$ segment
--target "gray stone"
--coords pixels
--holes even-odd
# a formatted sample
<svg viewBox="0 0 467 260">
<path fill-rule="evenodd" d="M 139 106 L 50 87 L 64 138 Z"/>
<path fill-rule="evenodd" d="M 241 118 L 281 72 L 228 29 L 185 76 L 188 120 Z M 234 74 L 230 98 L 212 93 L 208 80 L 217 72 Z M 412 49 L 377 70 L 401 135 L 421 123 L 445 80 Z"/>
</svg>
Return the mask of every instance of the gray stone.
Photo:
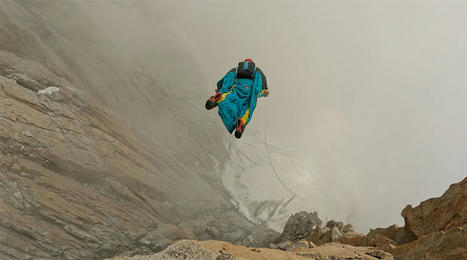
<svg viewBox="0 0 467 260">
<path fill-rule="evenodd" d="M 287 246 L 285 250 L 288 251 L 293 251 L 294 249 L 301 248 L 308 248 L 310 247 L 308 242 L 306 241 L 299 241 L 292 243 Z"/>
<path fill-rule="evenodd" d="M 340 231 L 343 227 L 343 222 L 332 220 L 331 220 L 327 222 L 326 227 L 330 228 L 331 230 L 333 227 L 337 227 Z"/>
<path fill-rule="evenodd" d="M 339 230 L 337 226 L 336 226 L 332 228 L 331 233 L 331 241 L 334 242 L 338 241 L 341 236 L 342 238 L 342 234 Z"/>
<path fill-rule="evenodd" d="M 288 247 L 287 246 L 291 244 L 291 242 L 289 241 L 284 241 L 279 243 L 276 245 L 280 248 L 278 249 L 284 250 Z"/>
<path fill-rule="evenodd" d="M 354 232 L 353 226 L 351 224 L 347 224 L 342 227 L 342 231 L 343 233 Z"/>
<path fill-rule="evenodd" d="M 328 229 L 330 228 L 325 228 L 321 230 L 321 235 L 318 241 L 312 241 L 316 243 L 315 244 L 319 246 L 324 244 L 332 242 L 332 230 Z"/>
<path fill-rule="evenodd" d="M 199 245 L 191 241 L 187 240 L 183 240 L 171 245 L 161 252 L 152 256 L 151 259 L 154 260 L 167 260 L 171 259 L 175 260 L 180 259 L 196 259 L 217 260 L 221 259 L 225 260 L 229 259 L 233 259 L 233 257 L 224 252 L 215 253 L 215 252 L 207 250 Z"/>
<path fill-rule="evenodd" d="M 291 216 L 288 220 L 286 224 L 283 232 L 280 237 L 278 241 L 293 241 L 291 242 L 297 241 L 310 235 L 318 228 L 320 228 L 322 222 L 319 218 L 317 212 L 310 213 L 303 211 Z"/>
</svg>

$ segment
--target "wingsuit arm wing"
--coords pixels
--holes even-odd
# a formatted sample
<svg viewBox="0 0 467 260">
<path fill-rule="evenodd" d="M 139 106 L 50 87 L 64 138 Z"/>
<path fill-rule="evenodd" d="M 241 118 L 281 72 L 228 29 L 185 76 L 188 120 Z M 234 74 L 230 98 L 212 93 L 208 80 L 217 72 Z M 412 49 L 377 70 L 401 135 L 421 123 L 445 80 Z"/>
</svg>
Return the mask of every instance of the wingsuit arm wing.
<svg viewBox="0 0 467 260">
<path fill-rule="evenodd" d="M 263 89 L 268 89 L 266 76 L 264 74 L 260 68 L 258 68 L 258 72 L 259 71 L 262 78 L 262 89 L 265 90 Z"/>
<path fill-rule="evenodd" d="M 260 68 L 257 69 L 261 76 L 262 91 L 259 93 L 258 97 L 263 97 L 267 96 L 265 94 L 265 90 L 268 90 L 267 81 L 266 77 Z"/>
<path fill-rule="evenodd" d="M 224 81 L 225 78 L 229 76 L 229 73 L 230 75 L 233 71 L 235 74 L 236 69 L 235 68 L 231 70 L 227 73 L 226 74 L 222 79 L 217 82 L 217 89 L 219 90 L 223 87 Z"/>
</svg>

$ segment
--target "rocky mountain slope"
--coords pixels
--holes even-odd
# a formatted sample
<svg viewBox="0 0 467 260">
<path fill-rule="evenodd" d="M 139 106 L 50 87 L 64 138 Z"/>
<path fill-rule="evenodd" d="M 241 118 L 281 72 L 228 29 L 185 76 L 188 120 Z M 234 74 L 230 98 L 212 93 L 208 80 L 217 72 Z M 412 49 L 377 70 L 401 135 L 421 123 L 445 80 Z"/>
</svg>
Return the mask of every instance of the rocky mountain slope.
<svg viewBox="0 0 467 260">
<path fill-rule="evenodd" d="M 114 260 L 202 259 L 314 259 L 318 260 L 379 259 L 413 260 L 424 259 L 467 259 L 467 234 L 465 230 L 467 223 L 467 177 L 459 183 L 454 184 L 440 197 L 427 200 L 414 208 L 409 205 L 401 212 L 406 222 L 404 227 L 391 226 L 387 228 L 380 228 L 372 230 L 366 235 L 354 232 L 352 226 L 332 220 L 327 222 L 324 226 L 316 213 L 300 212 L 291 216 L 288 221 L 282 234 L 270 248 L 254 248 L 217 241 L 193 241 L 183 240 L 176 243 L 159 253 L 150 256 L 118 257 Z"/>
<path fill-rule="evenodd" d="M 40 258 L 95 259 L 120 253 L 146 253 L 163 249 L 174 240 L 185 238 L 209 239 L 214 238 L 246 244 L 263 244 L 274 236 L 274 232 L 250 222 L 237 211 L 220 190 L 194 172 L 173 162 L 169 156 L 159 151 L 153 151 L 138 139 L 127 123 L 95 99 L 74 88 L 68 81 L 53 74 L 38 63 L 25 60 L 6 52 L 0 52 L 0 251 L 0 259 L 23 259 L 33 257 Z"/>
<path fill-rule="evenodd" d="M 30 1 L 0 0 L 0 49 L 39 63 L 55 74 L 64 78 L 76 88 L 90 94 L 110 109 L 122 115 L 123 119 L 153 152 L 166 156 L 171 163 L 190 169 L 223 193 L 221 197 L 229 196 L 238 209 L 251 221 L 280 231 L 287 220 L 288 215 L 305 206 L 310 207 L 319 197 L 318 189 L 313 195 L 313 201 L 295 197 L 278 181 L 273 182 L 275 178 L 269 159 L 279 168 L 282 161 L 287 162 L 286 169 L 301 163 L 291 161 L 291 156 L 281 157 L 278 148 L 264 144 L 263 135 L 254 135 L 251 128 L 240 145 L 233 144 L 218 121 L 215 111 L 203 111 L 203 103 L 210 93 L 204 91 L 206 83 L 198 71 L 198 66 L 191 58 L 191 54 L 185 50 L 183 43 L 170 30 L 170 18 L 156 7 L 158 3 L 154 1 L 111 0 L 95 1 L 52 1 L 48 0 Z M 296 171 L 286 171 L 288 184 L 301 195 L 311 185 Z M 251 183 L 262 183 L 261 188 Z M 271 159 L 266 156 L 269 151 Z"/>
<path fill-rule="evenodd" d="M 221 175 L 229 158 L 228 143 L 222 128 L 213 119 L 214 115 L 204 113 L 203 103 L 206 96 L 201 87 L 204 83 L 189 55 L 168 29 L 163 13 L 146 13 L 152 11 L 129 1 L 26 1 L 0 0 L 0 151 L 0 259 L 42 258 L 47 259 L 98 259 L 118 254 L 150 253 L 161 250 L 177 239 L 218 239 L 249 245 L 264 245 L 279 235 L 263 226 L 251 222 L 238 212 L 222 184 Z"/>
</svg>

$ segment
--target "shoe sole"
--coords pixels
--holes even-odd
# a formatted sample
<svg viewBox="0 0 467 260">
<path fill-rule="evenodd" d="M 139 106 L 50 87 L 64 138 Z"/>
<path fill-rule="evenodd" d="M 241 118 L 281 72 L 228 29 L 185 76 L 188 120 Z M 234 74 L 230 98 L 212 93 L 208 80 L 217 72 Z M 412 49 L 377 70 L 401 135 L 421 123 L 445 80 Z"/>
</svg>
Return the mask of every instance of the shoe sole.
<svg viewBox="0 0 467 260">
<path fill-rule="evenodd" d="M 209 110 L 215 108 L 217 105 L 217 103 L 212 101 L 213 100 L 208 100 L 205 105 L 206 109 Z"/>
<path fill-rule="evenodd" d="M 242 119 L 238 119 L 237 121 L 235 133 L 235 136 L 237 139 L 241 138 L 242 135 L 244 130 L 244 126 L 243 123 L 238 122 Z"/>
<path fill-rule="evenodd" d="M 221 99 L 222 95 L 221 93 L 217 93 L 217 94 L 213 96 L 209 99 L 208 100 L 205 105 L 206 109 L 209 110 L 217 106 L 217 102 Z"/>
</svg>

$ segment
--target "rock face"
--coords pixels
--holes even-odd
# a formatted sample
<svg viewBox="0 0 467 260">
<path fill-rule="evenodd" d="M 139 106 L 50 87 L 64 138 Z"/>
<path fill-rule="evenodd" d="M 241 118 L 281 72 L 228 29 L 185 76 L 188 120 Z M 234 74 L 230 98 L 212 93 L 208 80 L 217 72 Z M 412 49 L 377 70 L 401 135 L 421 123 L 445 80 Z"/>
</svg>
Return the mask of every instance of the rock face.
<svg viewBox="0 0 467 260">
<path fill-rule="evenodd" d="M 395 259 L 467 259 L 467 233 L 465 229 L 467 225 L 467 177 L 461 182 L 451 185 L 447 191 L 439 198 L 434 198 L 421 202 L 420 205 L 414 208 L 410 204 L 401 212 L 405 220 L 405 227 L 399 227 L 393 225 L 387 228 L 379 228 L 372 230 L 365 236 L 357 234 L 348 233 L 338 240 L 342 243 L 358 246 L 373 246 L 384 250 L 394 255 Z"/>
<path fill-rule="evenodd" d="M 406 206 L 402 212 L 405 222 L 405 227 L 413 233 L 417 238 L 424 235 L 434 232 L 448 229 L 452 227 L 461 226 L 467 223 L 467 179 L 464 179 L 462 182 L 451 185 L 447 191 L 439 198 L 434 198 L 421 202 L 420 205 L 414 208 L 410 205 Z"/>
<path fill-rule="evenodd" d="M 463 181 L 451 185 L 447 191 L 439 198 L 434 198 L 421 202 L 419 206 L 413 208 L 409 205 L 401 212 L 405 220 L 405 229 L 411 231 L 417 239 L 409 243 L 403 244 L 391 250 L 397 259 L 467 259 L 467 233 L 465 229 L 467 226 L 467 177 Z"/>
<path fill-rule="evenodd" d="M 366 236 L 362 234 L 355 232 L 346 232 L 338 241 L 341 243 L 354 246 L 363 246 L 367 244 L 366 240 Z"/>
<path fill-rule="evenodd" d="M 394 255 L 395 259 L 407 260 L 418 259 L 467 259 L 467 230 L 466 232 L 467 224 L 462 226 L 453 227 L 445 231 L 432 232 L 432 233 L 422 236 L 418 239 L 412 242 L 398 246 L 389 250 L 384 249 L 391 252 Z"/>
<path fill-rule="evenodd" d="M 378 236 L 382 236 L 390 239 L 393 241 L 397 244 L 402 244 L 410 242 L 416 239 L 412 232 L 405 227 L 398 227 L 397 225 L 393 225 L 387 228 L 379 228 L 370 230 L 370 231 L 367 235 L 368 240 L 366 245 L 370 245 L 374 244 L 374 240 L 377 239 Z"/>
<path fill-rule="evenodd" d="M 265 245 L 280 235 L 260 225 L 252 224 L 233 206 L 220 178 L 230 155 L 228 148 L 229 142 L 215 115 L 205 113 L 202 100 L 210 94 L 203 88 L 206 84 L 190 55 L 168 28 L 167 20 L 153 8 L 145 8 L 148 3 L 129 1 L 29 1 L 1 0 L 0 21 L 0 259 L 50 258 L 55 259 L 98 259 L 120 253 L 131 254 L 159 251 L 180 238 L 219 239 L 247 245 Z M 115 26 L 115 17 L 119 17 L 119 26 Z"/>
<path fill-rule="evenodd" d="M 163 152 L 150 150 L 136 136 L 127 123 L 96 100 L 76 89 L 66 80 L 55 75 L 37 63 L 21 59 L 10 53 L 0 52 L 0 259 L 54 258 L 71 259 L 96 259 L 121 253 L 148 253 L 161 250 L 174 241 L 185 238 L 199 239 L 216 238 L 249 245 L 265 245 L 279 234 L 248 221 L 236 211 L 220 189 L 196 174 L 175 163 Z"/>
<path fill-rule="evenodd" d="M 332 220 L 330 220 L 326 225 L 326 227 L 331 229 L 335 227 L 336 227 L 340 230 L 342 229 L 344 225 L 343 222 Z"/>
</svg>

